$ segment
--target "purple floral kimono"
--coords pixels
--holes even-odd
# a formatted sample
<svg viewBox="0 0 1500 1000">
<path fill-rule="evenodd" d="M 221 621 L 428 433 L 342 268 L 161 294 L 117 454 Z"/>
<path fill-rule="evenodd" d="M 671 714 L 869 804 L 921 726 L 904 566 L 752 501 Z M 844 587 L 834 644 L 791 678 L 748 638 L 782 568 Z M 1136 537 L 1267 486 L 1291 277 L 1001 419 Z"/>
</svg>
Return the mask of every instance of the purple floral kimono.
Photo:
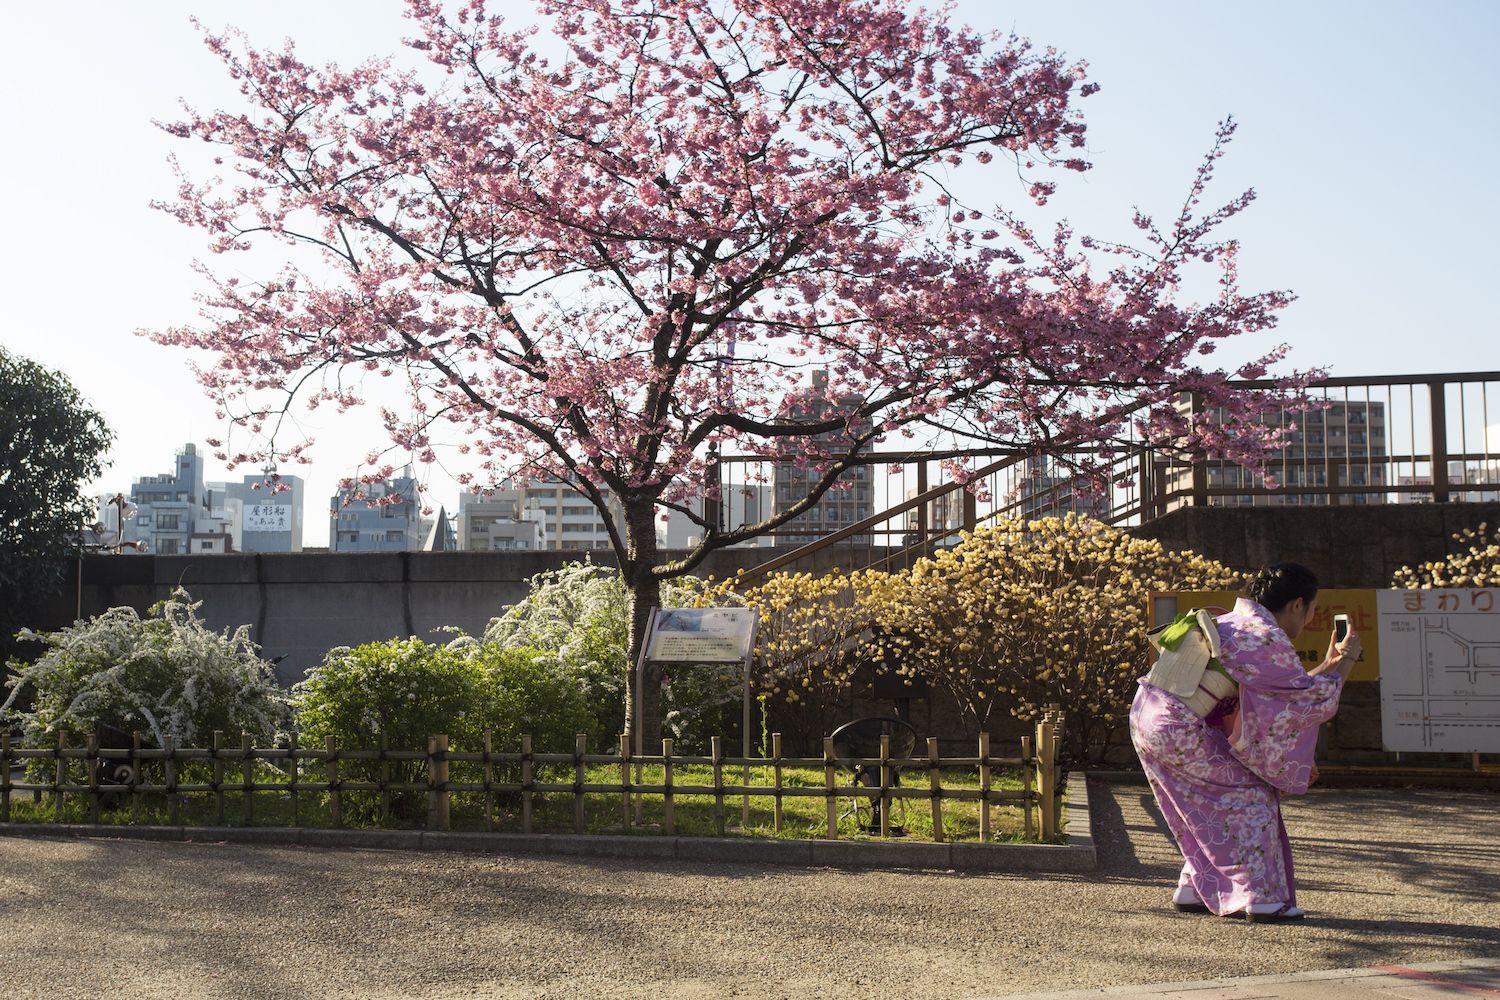
<svg viewBox="0 0 1500 1000">
<path fill-rule="evenodd" d="M 1307 674 L 1289 638 L 1264 607 L 1241 597 L 1230 614 L 1217 618 L 1223 665 L 1239 686 L 1238 705 L 1222 705 L 1206 720 L 1198 718 L 1176 695 L 1141 682 L 1130 712 L 1131 737 L 1161 810 L 1186 859 L 1178 885 L 1191 887 L 1212 912 L 1221 915 L 1242 911 L 1253 903 L 1296 903 L 1291 851 L 1280 812 L 1280 796 L 1303 794 L 1308 788 L 1318 727 L 1336 713 L 1344 678 L 1336 672 L 1315 677 Z"/>
</svg>

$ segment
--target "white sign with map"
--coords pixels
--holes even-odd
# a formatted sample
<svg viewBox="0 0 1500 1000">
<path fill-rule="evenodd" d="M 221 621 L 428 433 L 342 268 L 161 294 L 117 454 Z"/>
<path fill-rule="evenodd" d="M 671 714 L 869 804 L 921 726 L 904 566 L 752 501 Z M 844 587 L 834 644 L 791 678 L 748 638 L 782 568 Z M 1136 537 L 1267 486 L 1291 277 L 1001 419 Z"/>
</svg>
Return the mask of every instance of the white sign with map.
<svg viewBox="0 0 1500 1000">
<path fill-rule="evenodd" d="M 292 530 L 290 505 L 274 504 L 255 504 L 244 507 L 243 526 L 245 531 L 288 531 Z"/>
<path fill-rule="evenodd" d="M 1377 593 L 1381 663 L 1380 676 L 1383 742 L 1385 749 L 1395 751 L 1481 753 L 1500 752 L 1500 589 L 1383 590 Z"/>
<path fill-rule="evenodd" d="M 756 614 L 751 608 L 702 608 L 680 609 L 665 608 L 654 610 L 648 635 L 645 659 L 654 662 L 702 663 L 737 662 L 746 661 L 752 649 Z"/>
</svg>

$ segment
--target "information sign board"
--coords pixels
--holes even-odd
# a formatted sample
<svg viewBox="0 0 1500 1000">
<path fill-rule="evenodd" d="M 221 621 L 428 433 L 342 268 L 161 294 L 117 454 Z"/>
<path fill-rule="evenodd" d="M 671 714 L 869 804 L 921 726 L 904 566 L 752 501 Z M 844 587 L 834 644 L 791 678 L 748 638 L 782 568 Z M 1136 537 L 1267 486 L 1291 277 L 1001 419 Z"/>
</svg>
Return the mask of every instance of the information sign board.
<svg viewBox="0 0 1500 1000">
<path fill-rule="evenodd" d="M 1385 663 L 1381 676 L 1382 733 L 1385 750 L 1476 753 L 1500 753 L 1500 588 L 1389 590 L 1378 591 L 1380 634 Z"/>
<path fill-rule="evenodd" d="M 756 619 L 756 611 L 746 608 L 693 608 L 689 609 L 658 609 L 653 617 L 646 647 L 645 659 L 652 662 L 699 663 L 746 662 L 751 653 Z"/>
</svg>

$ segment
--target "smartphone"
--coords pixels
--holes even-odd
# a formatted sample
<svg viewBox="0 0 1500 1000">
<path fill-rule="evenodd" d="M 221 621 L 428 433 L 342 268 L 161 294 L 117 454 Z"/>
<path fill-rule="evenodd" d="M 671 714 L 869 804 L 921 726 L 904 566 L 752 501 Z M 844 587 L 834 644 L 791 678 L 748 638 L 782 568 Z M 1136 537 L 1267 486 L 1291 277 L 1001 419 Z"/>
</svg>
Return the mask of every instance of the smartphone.
<svg viewBox="0 0 1500 1000">
<path fill-rule="evenodd" d="M 1350 629 L 1350 623 L 1348 614 L 1336 614 L 1333 619 L 1334 625 L 1334 638 L 1336 643 L 1341 643 L 1348 636 Z"/>
</svg>

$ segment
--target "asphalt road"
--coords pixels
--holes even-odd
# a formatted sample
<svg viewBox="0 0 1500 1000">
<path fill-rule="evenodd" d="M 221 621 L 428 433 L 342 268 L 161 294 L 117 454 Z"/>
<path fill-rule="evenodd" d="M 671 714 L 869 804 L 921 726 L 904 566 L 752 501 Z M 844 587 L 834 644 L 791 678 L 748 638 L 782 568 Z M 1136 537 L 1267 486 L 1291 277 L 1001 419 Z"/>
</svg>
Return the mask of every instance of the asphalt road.
<svg viewBox="0 0 1500 1000">
<path fill-rule="evenodd" d="M 1166 905 L 1179 861 L 1143 786 L 1093 786 L 1093 819 L 1103 870 L 1090 875 L 973 875 L 758 868 L 739 864 L 591 860 L 144 842 L 0 837 L 0 997 L 266 997 L 793 997 L 958 998 L 1500 956 L 1500 843 L 1494 794 L 1399 790 L 1325 790 L 1287 804 L 1307 922 L 1267 926 L 1177 914 Z"/>
</svg>

